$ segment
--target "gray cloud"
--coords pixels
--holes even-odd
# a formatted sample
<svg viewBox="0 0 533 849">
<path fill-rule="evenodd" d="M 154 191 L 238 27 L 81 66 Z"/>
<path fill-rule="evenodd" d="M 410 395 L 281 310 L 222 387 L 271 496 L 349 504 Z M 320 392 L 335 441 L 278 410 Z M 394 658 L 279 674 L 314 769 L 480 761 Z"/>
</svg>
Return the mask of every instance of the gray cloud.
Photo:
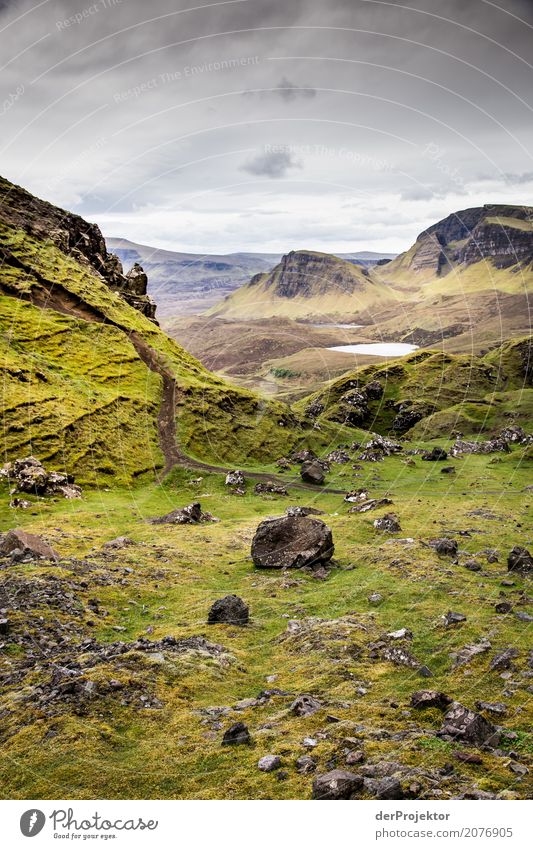
<svg viewBox="0 0 533 849">
<path fill-rule="evenodd" d="M 353 0 L 247 0 L 190 9 L 190 0 L 50 0 L 42 5 L 34 0 L 0 1 L 0 27 L 4 29 L 0 96 L 2 173 L 48 199 L 97 221 L 109 233 L 187 250 L 194 238 L 196 248 L 210 253 L 226 250 L 289 250 L 300 234 L 308 246 L 339 251 L 363 249 L 368 241 L 376 249 L 399 251 L 436 218 L 458 208 L 485 202 L 532 203 L 530 180 L 533 170 L 532 73 L 533 53 L 531 0 L 515 0 L 494 4 L 478 0 L 418 0 L 417 4 Z M 269 94 L 242 97 L 251 90 L 268 90 Z M 298 182 L 282 180 L 295 172 Z"/>
<path fill-rule="evenodd" d="M 301 163 L 294 158 L 290 151 L 282 150 L 277 151 L 266 151 L 259 154 L 251 160 L 242 165 L 241 169 L 246 172 L 255 176 L 265 176 L 274 179 L 279 179 L 287 175 L 288 171 L 295 168 L 302 168 Z"/>
</svg>

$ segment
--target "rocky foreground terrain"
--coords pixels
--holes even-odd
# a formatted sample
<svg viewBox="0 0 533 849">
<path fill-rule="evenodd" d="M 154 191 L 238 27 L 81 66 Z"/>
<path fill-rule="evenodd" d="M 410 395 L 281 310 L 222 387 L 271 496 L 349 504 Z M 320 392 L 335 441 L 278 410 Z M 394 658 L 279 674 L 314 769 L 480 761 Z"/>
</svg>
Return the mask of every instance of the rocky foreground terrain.
<svg viewBox="0 0 533 849">
<path fill-rule="evenodd" d="M 527 798 L 531 793 L 532 593 L 531 436 L 514 429 L 476 454 L 457 439 L 426 443 L 377 438 L 353 428 L 354 441 L 317 459 L 310 450 L 280 460 L 262 483 L 246 472 L 192 474 L 177 467 L 164 484 L 132 489 L 84 490 L 80 499 L 24 493 L 25 506 L 8 506 L 19 484 L 12 471 L 6 475 L 3 517 L 5 532 L 0 547 L 1 780 L 6 797 L 319 798 Z"/>
</svg>

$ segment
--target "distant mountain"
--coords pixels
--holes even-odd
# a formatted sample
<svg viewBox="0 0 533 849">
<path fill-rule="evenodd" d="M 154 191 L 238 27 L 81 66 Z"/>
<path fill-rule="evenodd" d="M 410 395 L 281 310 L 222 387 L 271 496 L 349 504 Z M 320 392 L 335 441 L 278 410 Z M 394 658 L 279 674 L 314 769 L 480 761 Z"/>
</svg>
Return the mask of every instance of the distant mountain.
<svg viewBox="0 0 533 849">
<path fill-rule="evenodd" d="M 380 339 L 411 341 L 420 345 L 435 344 L 444 339 L 454 338 L 454 350 L 469 350 L 472 342 L 498 344 L 516 334 L 530 332 L 530 302 L 533 289 L 533 207 L 488 204 L 453 213 L 422 232 L 409 249 L 395 258 L 383 257 L 364 266 L 358 263 L 368 254 L 351 254 L 350 260 L 310 251 L 291 252 L 268 274 L 258 275 L 209 311 L 209 315 L 244 320 L 267 318 L 278 315 L 300 320 L 349 322 L 365 324 L 365 333 Z"/>
<path fill-rule="evenodd" d="M 238 253 L 223 255 L 208 255 L 174 252 L 136 243 L 120 238 L 106 238 L 107 245 L 120 259 L 127 269 L 136 262 L 142 265 L 148 276 L 149 295 L 156 301 L 159 317 L 186 315 L 201 313 L 246 282 L 257 273 L 268 271 L 279 262 L 280 254 Z"/>
<path fill-rule="evenodd" d="M 200 314 L 246 283 L 256 274 L 268 272 L 281 261 L 281 254 L 242 252 L 227 254 L 197 254 L 170 251 L 132 242 L 126 239 L 109 237 L 106 241 L 110 250 L 119 257 L 125 267 L 130 268 L 135 263 L 142 265 L 148 276 L 148 291 L 157 304 L 158 316 L 164 318 Z M 338 255 L 351 264 L 369 268 L 384 260 L 391 260 L 397 255 L 363 251 Z"/>
<path fill-rule="evenodd" d="M 378 280 L 373 278 L 368 268 L 353 261 L 328 254 L 305 250 L 289 252 L 269 273 L 257 274 L 251 280 L 209 311 L 211 316 L 248 319 L 281 316 L 296 319 L 320 318 L 345 313 L 357 313 L 386 298 L 386 289 Z"/>
</svg>

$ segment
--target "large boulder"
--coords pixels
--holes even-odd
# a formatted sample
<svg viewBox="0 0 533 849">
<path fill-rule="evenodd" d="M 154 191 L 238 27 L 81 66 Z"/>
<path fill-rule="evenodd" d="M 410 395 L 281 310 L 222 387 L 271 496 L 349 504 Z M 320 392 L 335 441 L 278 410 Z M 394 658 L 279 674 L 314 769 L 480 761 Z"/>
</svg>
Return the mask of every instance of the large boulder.
<svg viewBox="0 0 533 849">
<path fill-rule="evenodd" d="M 458 702 L 453 702 L 444 717 L 442 728 L 437 732 L 439 737 L 448 737 L 456 741 L 478 746 L 485 745 L 496 745 L 499 737 L 497 730 L 489 721 L 479 714 L 469 709 Z"/>
<path fill-rule="evenodd" d="M 235 595 L 229 595 L 214 602 L 210 609 L 208 616 L 208 624 L 224 623 L 234 625 L 244 625 L 248 623 L 249 619 L 249 608 L 242 599 Z"/>
<path fill-rule="evenodd" d="M 327 773 L 316 776 L 313 782 L 312 797 L 315 800 L 347 800 L 352 798 L 356 792 L 362 788 L 363 784 L 363 777 L 342 769 L 334 769 Z"/>
<path fill-rule="evenodd" d="M 528 550 L 519 546 L 515 546 L 508 555 L 508 571 L 529 572 L 533 572 L 533 558 Z"/>
<path fill-rule="evenodd" d="M 252 542 L 251 554 L 255 566 L 259 568 L 268 568 L 281 569 L 288 568 L 317 567 L 329 561 L 335 553 L 331 529 L 321 520 L 303 516 L 285 516 L 280 518 L 264 520 L 258 527 Z"/>
<path fill-rule="evenodd" d="M 319 485 L 323 484 L 325 479 L 325 472 L 323 466 L 316 460 L 309 460 L 302 463 L 301 470 L 301 474 L 302 480 L 308 483 Z"/>
<path fill-rule="evenodd" d="M 39 536 L 24 531 L 19 529 L 11 529 L 0 545 L 0 554 L 7 555 L 11 554 L 16 551 L 20 551 L 21 559 L 34 558 L 53 560 L 59 559 L 59 554 Z"/>
</svg>

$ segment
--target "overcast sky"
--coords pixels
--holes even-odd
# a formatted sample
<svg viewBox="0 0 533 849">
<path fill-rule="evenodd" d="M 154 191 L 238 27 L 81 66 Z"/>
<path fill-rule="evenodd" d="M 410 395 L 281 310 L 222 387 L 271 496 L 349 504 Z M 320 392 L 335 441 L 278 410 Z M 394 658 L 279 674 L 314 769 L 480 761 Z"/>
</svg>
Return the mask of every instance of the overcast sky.
<svg viewBox="0 0 533 849">
<path fill-rule="evenodd" d="M 1 174 L 41 196 L 97 222 L 105 234 L 177 250 L 212 253 L 236 251 L 283 252 L 301 247 L 336 252 L 361 250 L 398 251 L 405 249 L 422 229 L 452 211 L 489 202 L 533 203 L 533 0 L 391 0 L 231 0 L 209 3 L 198 0 L 39 0 L 0 0 L 0 56 Z"/>
</svg>

